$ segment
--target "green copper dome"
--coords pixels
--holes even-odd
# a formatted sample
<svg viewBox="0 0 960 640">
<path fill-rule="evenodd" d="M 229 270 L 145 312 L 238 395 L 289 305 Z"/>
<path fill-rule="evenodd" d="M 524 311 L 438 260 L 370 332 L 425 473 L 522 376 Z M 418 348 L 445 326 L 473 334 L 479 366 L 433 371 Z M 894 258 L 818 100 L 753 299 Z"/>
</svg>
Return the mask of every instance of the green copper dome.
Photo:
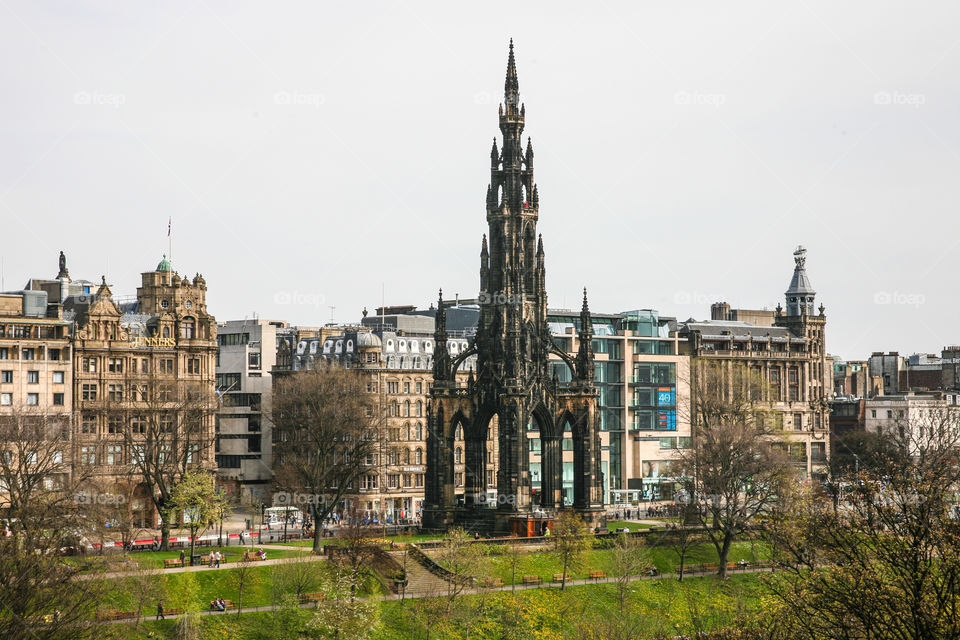
<svg viewBox="0 0 960 640">
<path fill-rule="evenodd" d="M 163 258 L 157 266 L 156 271 L 159 272 L 172 272 L 172 267 L 171 263 L 167 258 L 166 254 L 164 254 Z"/>
</svg>

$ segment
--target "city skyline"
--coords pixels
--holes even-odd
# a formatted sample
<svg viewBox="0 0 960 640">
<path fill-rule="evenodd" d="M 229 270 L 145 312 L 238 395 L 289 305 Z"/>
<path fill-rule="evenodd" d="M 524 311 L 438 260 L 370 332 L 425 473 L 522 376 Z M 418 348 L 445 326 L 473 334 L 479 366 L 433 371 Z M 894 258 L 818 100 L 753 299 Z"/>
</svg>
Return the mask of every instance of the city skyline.
<svg viewBox="0 0 960 640">
<path fill-rule="evenodd" d="M 3 213 L 25 240 L 3 251 L 4 290 L 18 289 L 30 277 L 51 277 L 56 252 L 65 250 L 74 277 L 108 278 L 117 294 L 133 294 L 137 273 L 150 270 L 167 250 L 167 223 L 172 216 L 174 267 L 186 275 L 201 272 L 211 284 L 210 311 L 221 321 L 254 315 L 310 325 L 349 320 L 381 303 L 429 305 L 439 284 L 453 297 L 475 298 L 486 167 L 505 45 L 512 35 L 538 163 L 544 243 L 553 260 L 546 274 L 550 308 L 576 308 L 584 284 L 597 312 L 649 307 L 678 318 L 707 319 L 713 301 L 744 308 L 775 308 L 789 282 L 795 245 L 808 247 L 810 279 L 828 315 L 827 351 L 844 359 L 866 358 L 872 351 L 935 352 L 957 341 L 947 324 L 959 304 L 947 295 L 952 257 L 948 220 L 960 131 L 948 116 L 960 101 L 949 79 L 958 62 L 948 17 L 873 14 L 869 38 L 858 35 L 860 12 L 844 8 L 826 18 L 823 3 L 785 9 L 737 4 L 729 13 L 660 14 L 649 8 L 604 7 L 599 17 L 558 6 L 563 23 L 539 29 L 535 8 L 517 8 L 517 24 L 496 24 L 490 15 L 384 7 L 376 13 L 339 7 L 320 20 L 293 25 L 264 13 L 214 4 L 152 14 L 141 8 L 109 14 L 60 13 L 14 3 L 2 47 L 26 64 L 0 72 L 11 94 L 0 129 L 11 151 L 0 165 Z M 478 26 L 466 35 L 449 26 L 468 15 Z M 311 39 L 309 28 L 320 23 L 343 27 Z M 879 44 L 895 36 L 910 43 L 889 52 Z M 35 219 L 49 220 L 50 233 L 33 228 Z M 949 239 L 935 252 L 928 246 L 941 236 Z"/>
</svg>

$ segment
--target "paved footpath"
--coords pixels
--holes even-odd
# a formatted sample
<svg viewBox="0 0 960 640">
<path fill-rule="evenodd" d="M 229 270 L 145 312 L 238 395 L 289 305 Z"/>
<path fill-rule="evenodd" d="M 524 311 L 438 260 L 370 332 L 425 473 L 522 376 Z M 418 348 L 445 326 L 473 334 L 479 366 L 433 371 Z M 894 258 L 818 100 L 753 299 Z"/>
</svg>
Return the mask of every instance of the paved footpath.
<svg viewBox="0 0 960 640">
<path fill-rule="evenodd" d="M 171 568 L 161 568 L 147 569 L 143 573 L 163 575 L 178 573 L 212 571 L 223 571 L 237 566 L 238 560 L 223 562 L 219 568 L 213 568 L 206 564 Z M 251 566 L 270 566 L 298 561 L 301 557 L 295 556 L 293 557 L 283 558 L 251 561 Z M 131 575 L 133 570 L 104 573 L 81 574 L 80 579 L 89 579 L 93 577 L 110 578 L 122 578 Z M 275 548 L 290 550 L 296 548 L 265 545 L 258 545 L 257 548 L 270 549 Z M 311 556 L 316 560 L 325 560 L 327 556 Z M 312 557 L 305 553 L 305 557 Z"/>
</svg>

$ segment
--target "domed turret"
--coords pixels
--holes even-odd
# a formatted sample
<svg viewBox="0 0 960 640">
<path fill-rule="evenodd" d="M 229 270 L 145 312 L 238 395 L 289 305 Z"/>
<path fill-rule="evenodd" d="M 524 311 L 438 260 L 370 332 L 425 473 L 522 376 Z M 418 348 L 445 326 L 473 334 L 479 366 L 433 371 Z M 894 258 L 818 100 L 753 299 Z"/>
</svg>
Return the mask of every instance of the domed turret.
<svg viewBox="0 0 960 640">
<path fill-rule="evenodd" d="M 172 272 L 172 264 L 167 258 L 166 254 L 163 254 L 163 258 L 157 266 L 156 271 L 159 272 Z"/>
</svg>

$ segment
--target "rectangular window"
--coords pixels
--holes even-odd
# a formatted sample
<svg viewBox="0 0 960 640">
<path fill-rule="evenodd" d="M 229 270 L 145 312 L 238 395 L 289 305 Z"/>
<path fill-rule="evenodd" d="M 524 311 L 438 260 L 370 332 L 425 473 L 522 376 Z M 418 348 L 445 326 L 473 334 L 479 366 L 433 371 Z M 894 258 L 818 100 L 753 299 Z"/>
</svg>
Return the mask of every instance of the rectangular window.
<svg viewBox="0 0 960 640">
<path fill-rule="evenodd" d="M 541 451 L 541 442 L 540 438 L 528 438 L 529 446 L 529 452 L 540 455 Z"/>
<path fill-rule="evenodd" d="M 216 386 L 222 391 L 235 390 L 239 389 L 241 379 L 241 375 L 238 373 L 224 373 L 216 375 Z"/>
<path fill-rule="evenodd" d="M 247 344 L 249 340 L 249 333 L 240 333 L 238 334 L 221 334 L 217 336 L 218 344 L 222 346 L 227 346 Z"/>
<path fill-rule="evenodd" d="M 21 359 L 26 361 L 27 360 L 31 361 L 35 359 L 35 348 L 23 348 L 21 352 Z"/>
<path fill-rule="evenodd" d="M 86 434 L 96 434 L 96 417 L 92 414 L 86 413 L 81 415 L 81 433 Z"/>
<path fill-rule="evenodd" d="M 793 424 L 794 430 L 802 430 L 803 426 L 803 413 L 793 413 Z"/>
<path fill-rule="evenodd" d="M 123 385 L 119 384 L 110 384 L 108 387 L 108 396 L 110 401 L 118 402 L 123 400 Z"/>
<path fill-rule="evenodd" d="M 97 358 L 93 357 L 85 357 L 82 361 L 82 371 L 89 372 L 93 373 L 97 372 Z"/>
<path fill-rule="evenodd" d="M 35 384 L 39 383 L 39 371 L 27 371 L 27 382 L 31 384 Z"/>
<path fill-rule="evenodd" d="M 250 369 L 258 370 L 261 369 L 261 352 L 251 352 L 248 356 L 248 365 Z"/>
<path fill-rule="evenodd" d="M 124 361 L 123 358 L 108 358 L 108 372 L 121 373 L 123 372 L 123 365 Z"/>
<path fill-rule="evenodd" d="M 12 393 L 0 393 L 0 406 L 12 406 Z"/>
<path fill-rule="evenodd" d="M 88 466 L 92 466 L 96 465 L 96 446 L 82 446 L 80 452 L 81 450 L 81 464 Z"/>
<path fill-rule="evenodd" d="M 53 393 L 53 406 L 64 406 L 64 393 Z"/>
<path fill-rule="evenodd" d="M 108 417 L 108 434 L 118 434 L 122 432 L 122 419 L 120 416 L 112 415 Z"/>
<path fill-rule="evenodd" d="M 422 382 L 417 382 L 416 385 L 416 393 L 418 394 L 422 394 Z"/>
<path fill-rule="evenodd" d="M 399 382 L 395 381 L 387 382 L 387 394 L 399 394 Z"/>
<path fill-rule="evenodd" d="M 122 445 L 108 445 L 106 448 L 106 465 L 118 465 L 122 464 Z"/>
<path fill-rule="evenodd" d="M 399 488 L 400 478 L 400 474 L 388 474 L 388 488 L 395 489 Z"/>
<path fill-rule="evenodd" d="M 48 348 L 48 354 L 47 359 L 51 361 L 61 361 L 61 350 L 58 348 Z"/>
<path fill-rule="evenodd" d="M 132 433 L 137 434 L 144 434 L 146 430 L 146 422 L 144 418 L 139 416 L 135 416 L 131 418 L 131 429 Z"/>
<path fill-rule="evenodd" d="M 9 348 L 5 347 L 0 347 L 0 360 L 8 360 L 9 358 Z"/>
<path fill-rule="evenodd" d="M 65 375 L 63 371 L 54 371 L 52 375 L 52 382 L 55 384 L 63 384 L 65 380 Z"/>
<path fill-rule="evenodd" d="M 13 370 L 3 370 L 0 374 L 0 383 L 8 384 L 13 382 Z"/>
<path fill-rule="evenodd" d="M 409 394 L 410 392 L 410 383 L 408 382 L 404 382 L 403 385 L 403 393 L 405 394 Z"/>
<path fill-rule="evenodd" d="M 188 374 L 200 374 L 200 358 L 187 358 L 187 370 Z"/>
<path fill-rule="evenodd" d="M 31 406 L 35 406 L 39 404 L 39 394 L 35 393 L 27 393 L 27 405 Z"/>
<path fill-rule="evenodd" d="M 418 488 L 423 488 L 424 484 L 424 474 L 415 474 L 416 486 Z"/>
</svg>

